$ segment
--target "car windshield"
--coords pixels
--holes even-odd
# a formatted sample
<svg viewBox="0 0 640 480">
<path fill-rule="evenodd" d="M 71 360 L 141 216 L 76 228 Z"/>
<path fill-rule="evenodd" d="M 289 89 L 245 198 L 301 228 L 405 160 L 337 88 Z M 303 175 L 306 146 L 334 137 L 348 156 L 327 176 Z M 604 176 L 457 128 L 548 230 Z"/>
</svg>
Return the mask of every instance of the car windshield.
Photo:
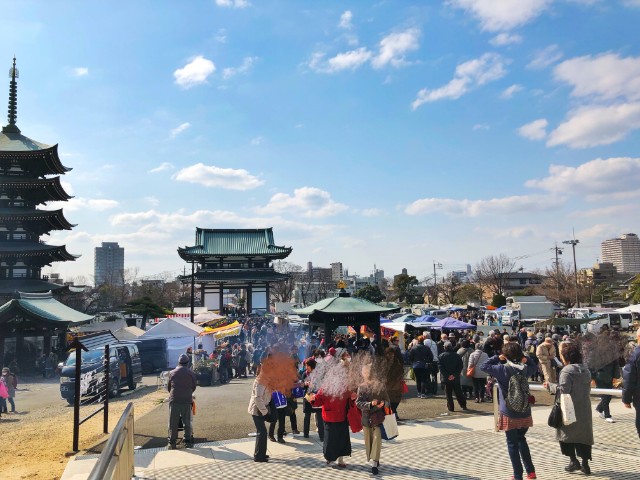
<svg viewBox="0 0 640 480">
<path fill-rule="evenodd" d="M 102 361 L 104 357 L 104 352 L 100 350 L 92 350 L 87 352 L 83 351 L 81 353 L 81 364 L 90 364 Z M 74 351 L 68 358 L 65 363 L 65 366 L 71 366 L 76 364 L 76 355 Z"/>
</svg>

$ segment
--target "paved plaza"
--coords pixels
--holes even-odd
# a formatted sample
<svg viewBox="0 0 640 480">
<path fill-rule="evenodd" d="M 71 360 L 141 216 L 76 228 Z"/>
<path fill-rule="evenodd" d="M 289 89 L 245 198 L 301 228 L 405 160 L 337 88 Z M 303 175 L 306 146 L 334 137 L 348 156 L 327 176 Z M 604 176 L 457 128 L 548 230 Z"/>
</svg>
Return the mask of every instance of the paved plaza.
<svg viewBox="0 0 640 480">
<path fill-rule="evenodd" d="M 136 452 L 135 461 L 137 478 L 150 480 L 189 479 L 225 479 L 230 478 L 257 479 L 280 479 L 323 478 L 338 479 L 371 478 L 370 468 L 366 466 L 362 434 L 352 434 L 353 455 L 346 459 L 349 468 L 343 470 L 327 466 L 322 456 L 322 446 L 314 432 L 310 439 L 289 436 L 285 445 L 269 442 L 270 463 L 255 463 L 252 459 L 254 439 L 250 437 L 233 440 L 198 444 L 194 449 L 169 451 L 165 448 L 141 449 Z M 441 420 L 420 422 L 415 420 L 401 424 L 399 437 L 393 441 L 383 443 L 379 478 L 417 478 L 451 480 L 509 479 L 512 473 L 507 453 L 504 434 L 495 432 L 492 427 L 493 416 L 483 415 L 470 417 L 445 417 Z M 611 425 L 594 415 L 595 447 L 594 445 L 591 479 L 634 480 L 640 479 L 640 442 L 635 431 L 634 414 L 616 401 L 612 412 L 617 422 Z M 566 474 L 563 469 L 567 461 L 560 453 L 554 430 L 546 426 L 549 407 L 535 407 L 534 412 L 534 427 L 527 434 L 538 478 L 558 480 L 580 477 L 582 473 Z M 95 456 L 79 457 L 69 464 L 62 480 L 79 480 L 85 477 L 95 460 Z"/>
</svg>

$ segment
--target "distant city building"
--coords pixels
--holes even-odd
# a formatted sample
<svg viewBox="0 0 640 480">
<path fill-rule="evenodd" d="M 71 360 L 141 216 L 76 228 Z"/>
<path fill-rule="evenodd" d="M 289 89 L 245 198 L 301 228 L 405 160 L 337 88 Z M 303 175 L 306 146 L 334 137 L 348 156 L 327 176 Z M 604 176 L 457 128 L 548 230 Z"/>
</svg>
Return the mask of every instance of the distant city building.
<svg viewBox="0 0 640 480">
<path fill-rule="evenodd" d="M 102 247 L 95 247 L 94 268 L 95 285 L 98 286 L 106 283 L 113 284 L 122 284 L 123 280 L 124 262 L 124 248 L 119 246 L 117 242 L 102 242 Z"/>
<path fill-rule="evenodd" d="M 341 262 L 334 262 L 336 263 L 332 263 L 331 262 L 332 280 L 337 282 L 338 281 L 343 279 L 343 266 Z"/>
<path fill-rule="evenodd" d="M 466 270 L 464 271 L 452 271 L 451 274 L 454 277 L 459 281 L 463 283 L 467 283 L 471 281 L 471 279 L 472 271 L 470 263 L 466 265 Z"/>
<path fill-rule="evenodd" d="M 629 274 L 618 273 L 616 266 L 609 262 L 600 262 L 602 263 L 597 263 L 591 268 L 581 269 L 578 273 L 578 279 L 581 285 L 591 285 L 612 284 L 624 281 L 629 278 Z"/>
<path fill-rule="evenodd" d="M 640 240 L 635 233 L 622 234 L 619 238 L 610 239 L 606 240 L 601 243 L 601 255 L 603 263 L 612 263 L 616 268 L 619 273 L 640 273 Z"/>
</svg>

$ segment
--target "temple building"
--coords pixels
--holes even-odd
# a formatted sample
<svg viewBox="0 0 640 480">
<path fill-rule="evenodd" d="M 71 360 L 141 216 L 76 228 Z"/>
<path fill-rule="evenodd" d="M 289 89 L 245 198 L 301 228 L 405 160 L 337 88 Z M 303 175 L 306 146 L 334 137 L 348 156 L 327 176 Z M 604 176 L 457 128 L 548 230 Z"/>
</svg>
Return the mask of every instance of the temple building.
<svg viewBox="0 0 640 480">
<path fill-rule="evenodd" d="M 49 293 L 69 288 L 58 283 L 49 282 L 47 277 L 42 275 L 42 268 L 55 262 L 76 260 L 77 256 L 70 254 L 64 246 L 49 245 L 40 238 L 56 230 L 70 230 L 73 226 L 64 216 L 62 210 L 43 210 L 37 207 L 55 201 L 66 201 L 71 198 L 61 186 L 60 176 L 71 170 L 61 164 L 58 154 L 58 145 L 46 145 L 22 135 L 16 123 L 17 115 L 17 83 L 18 73 L 15 57 L 9 73 L 10 85 L 8 112 L 8 123 L 0 133 L 0 298 L 4 304 L 0 309 L 0 362 L 5 354 L 5 340 L 8 341 L 7 353 L 17 354 L 19 363 L 28 364 L 38 352 L 49 353 L 51 336 L 63 332 L 70 322 L 86 320 L 92 318 L 76 312 L 72 315 Z M 23 342 L 26 337 L 32 338 L 33 342 Z"/>
<path fill-rule="evenodd" d="M 270 284 L 286 280 L 290 276 L 275 271 L 272 262 L 289 256 L 292 251 L 291 247 L 275 246 L 272 228 L 260 229 L 210 229 L 196 228 L 195 245 L 190 247 L 178 248 L 178 253 L 183 260 L 193 264 L 194 270 L 193 282 L 199 287 L 203 305 L 209 310 L 222 311 L 225 305 L 225 293 L 231 290 L 241 290 L 245 299 L 245 307 L 248 314 L 254 311 L 267 312 L 269 308 Z M 185 284 L 192 281 L 191 275 L 186 275 L 180 278 Z"/>
</svg>

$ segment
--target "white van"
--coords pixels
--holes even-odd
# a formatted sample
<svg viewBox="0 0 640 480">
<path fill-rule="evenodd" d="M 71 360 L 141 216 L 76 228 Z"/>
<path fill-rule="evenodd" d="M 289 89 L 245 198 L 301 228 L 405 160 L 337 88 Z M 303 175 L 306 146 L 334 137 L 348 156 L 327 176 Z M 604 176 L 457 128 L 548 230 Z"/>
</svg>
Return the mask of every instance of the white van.
<svg viewBox="0 0 640 480">
<path fill-rule="evenodd" d="M 448 316 L 448 312 L 445 310 L 429 310 L 427 314 L 429 315 L 437 318 L 440 319 L 446 318 Z"/>
<path fill-rule="evenodd" d="M 586 331 L 595 334 L 599 333 L 603 325 L 607 325 L 612 330 L 628 331 L 630 329 L 632 322 L 632 317 L 631 313 L 605 312 L 593 315 L 594 319 L 586 324 Z"/>
</svg>

